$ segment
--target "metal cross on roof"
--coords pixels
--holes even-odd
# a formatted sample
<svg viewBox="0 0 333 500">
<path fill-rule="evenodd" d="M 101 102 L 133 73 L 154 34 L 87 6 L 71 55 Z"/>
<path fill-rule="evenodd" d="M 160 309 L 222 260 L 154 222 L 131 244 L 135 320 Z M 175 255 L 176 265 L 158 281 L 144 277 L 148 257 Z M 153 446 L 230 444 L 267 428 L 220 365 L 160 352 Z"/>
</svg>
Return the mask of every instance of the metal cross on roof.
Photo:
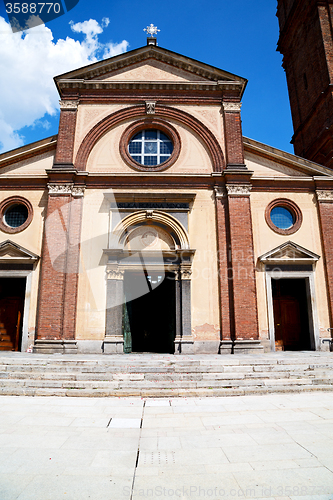
<svg viewBox="0 0 333 500">
<path fill-rule="evenodd" d="M 148 34 L 146 35 L 150 35 L 151 37 L 157 34 L 157 32 L 160 32 L 160 30 L 152 24 L 149 25 L 151 26 L 146 26 L 148 27 L 143 30 L 144 31 Z"/>
</svg>

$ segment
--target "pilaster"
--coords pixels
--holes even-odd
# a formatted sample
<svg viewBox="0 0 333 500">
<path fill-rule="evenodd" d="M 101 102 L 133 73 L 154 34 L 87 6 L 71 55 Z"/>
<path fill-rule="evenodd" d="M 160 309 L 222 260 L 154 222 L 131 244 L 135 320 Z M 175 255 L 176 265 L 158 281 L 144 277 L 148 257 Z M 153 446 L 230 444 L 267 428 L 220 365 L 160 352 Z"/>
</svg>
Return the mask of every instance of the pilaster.
<svg viewBox="0 0 333 500">
<path fill-rule="evenodd" d="M 182 323 L 181 352 L 183 354 L 194 354 L 194 342 L 192 334 L 191 321 L 191 273 L 192 275 L 191 266 L 191 261 L 187 262 L 182 262 L 180 265 L 180 281 L 181 299 Z"/>
<path fill-rule="evenodd" d="M 244 154 L 241 119 L 241 103 L 238 101 L 227 101 L 222 101 L 222 105 L 224 120 L 225 138 L 227 158 L 227 168 L 238 169 L 246 169 L 244 162 Z"/>
<path fill-rule="evenodd" d="M 325 271 L 327 283 L 327 288 L 329 305 L 330 323 L 331 328 L 333 324 L 333 187 L 323 187 L 317 186 L 316 194 L 317 198 L 319 215 L 320 221 L 321 235 L 325 265 Z"/>
<path fill-rule="evenodd" d="M 54 162 L 54 166 L 58 168 L 74 168 L 73 163 L 73 157 L 77 112 L 79 101 L 77 100 L 59 100 L 60 108 L 60 114 L 56 153 Z"/>
<path fill-rule="evenodd" d="M 103 345 L 103 352 L 108 354 L 117 353 L 124 353 L 124 339 L 122 329 L 123 313 L 124 291 L 124 270 L 121 269 L 117 263 L 112 265 L 108 264 L 107 269 L 107 293 L 106 316 L 106 330 Z"/>
<path fill-rule="evenodd" d="M 224 173 L 228 198 L 228 209 L 230 233 L 230 246 L 231 268 L 230 285 L 232 289 L 233 316 L 234 330 L 233 334 L 234 350 L 240 342 L 242 346 L 246 340 L 246 348 L 242 347 L 242 352 L 248 352 L 257 347 L 259 337 L 257 313 L 257 301 L 253 239 L 250 200 L 252 172 L 228 168 Z"/>
<path fill-rule="evenodd" d="M 34 351 L 47 353 L 56 352 L 74 352 L 76 348 L 75 335 L 78 281 L 81 226 L 84 189 L 84 184 L 75 185 L 75 173 L 71 172 L 70 178 L 63 170 L 63 179 L 57 177 L 57 172 L 54 178 L 49 171 L 50 181 L 48 185 L 49 194 L 44 232 L 41 265 L 41 273 L 38 303 L 38 309 L 36 339 Z"/>
<path fill-rule="evenodd" d="M 231 338 L 232 328 L 231 324 L 232 298 L 229 279 L 229 261 L 228 250 L 230 243 L 230 233 L 228 221 L 228 205 L 227 192 L 224 185 L 215 186 L 215 194 L 217 229 L 218 266 L 219 274 L 219 289 L 220 311 L 221 338 L 220 349 L 220 353 L 230 353 L 232 349 L 232 342 Z"/>
</svg>

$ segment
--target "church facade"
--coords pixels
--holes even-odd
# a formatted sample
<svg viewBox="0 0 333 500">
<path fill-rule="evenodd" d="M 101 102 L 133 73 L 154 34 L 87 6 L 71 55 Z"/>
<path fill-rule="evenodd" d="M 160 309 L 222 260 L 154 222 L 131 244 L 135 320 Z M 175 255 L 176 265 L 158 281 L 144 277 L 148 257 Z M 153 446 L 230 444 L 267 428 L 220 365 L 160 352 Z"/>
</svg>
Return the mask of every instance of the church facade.
<svg viewBox="0 0 333 500">
<path fill-rule="evenodd" d="M 151 36 L 146 46 L 56 77 L 61 109 L 58 135 L 0 155 L 0 349 L 55 353 L 107 353 L 164 352 L 178 354 L 256 352 L 280 350 L 317 350 L 330 348 L 320 340 L 328 337 L 333 315 L 333 176 L 331 169 L 241 136 L 241 101 L 246 85 L 246 79 L 159 47 Z"/>
</svg>

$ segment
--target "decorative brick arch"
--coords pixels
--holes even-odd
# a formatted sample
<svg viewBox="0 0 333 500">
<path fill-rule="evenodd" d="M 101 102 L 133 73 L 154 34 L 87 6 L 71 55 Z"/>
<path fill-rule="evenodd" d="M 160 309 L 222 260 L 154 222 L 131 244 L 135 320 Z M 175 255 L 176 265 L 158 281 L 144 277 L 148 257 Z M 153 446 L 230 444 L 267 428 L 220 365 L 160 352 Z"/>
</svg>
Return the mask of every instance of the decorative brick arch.
<svg viewBox="0 0 333 500">
<path fill-rule="evenodd" d="M 193 131 L 202 139 L 208 150 L 211 158 L 214 172 L 221 172 L 225 167 L 225 159 L 221 148 L 213 133 L 203 124 L 197 119 L 188 113 L 174 108 L 160 105 L 156 105 L 154 117 L 163 118 L 177 121 L 187 126 Z M 88 133 L 83 140 L 79 148 L 75 161 L 75 166 L 77 170 L 82 171 L 86 170 L 86 165 L 89 155 L 97 141 L 108 131 L 120 123 L 131 118 L 133 119 L 144 116 L 147 117 L 145 113 L 145 105 L 138 105 L 129 107 L 118 111 L 108 116 L 95 125 Z"/>
</svg>

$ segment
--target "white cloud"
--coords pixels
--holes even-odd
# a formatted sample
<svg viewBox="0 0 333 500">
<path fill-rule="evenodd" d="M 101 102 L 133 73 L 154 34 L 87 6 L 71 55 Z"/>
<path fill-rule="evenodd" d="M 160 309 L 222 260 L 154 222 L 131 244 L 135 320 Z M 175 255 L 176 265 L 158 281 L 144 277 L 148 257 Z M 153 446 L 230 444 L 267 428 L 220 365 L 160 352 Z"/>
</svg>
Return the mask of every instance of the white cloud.
<svg viewBox="0 0 333 500">
<path fill-rule="evenodd" d="M 71 28 L 74 33 L 81 33 L 85 36 L 82 42 L 69 37 L 64 40 L 60 39 L 55 42 L 51 30 L 44 25 L 33 28 L 25 32 L 12 33 L 9 24 L 0 16 L 0 93 L 1 97 L 0 112 L 0 152 L 9 150 L 24 144 L 24 138 L 19 133 L 20 129 L 25 126 L 36 125 L 45 114 L 53 115 L 57 112 L 59 97 L 52 77 L 86 65 L 101 59 L 125 52 L 128 47 L 128 42 L 124 40 L 117 44 L 109 43 L 103 44 L 98 41 L 98 37 L 109 24 L 109 18 L 104 18 L 101 24 L 92 19 L 79 23 L 71 23 Z"/>
</svg>

